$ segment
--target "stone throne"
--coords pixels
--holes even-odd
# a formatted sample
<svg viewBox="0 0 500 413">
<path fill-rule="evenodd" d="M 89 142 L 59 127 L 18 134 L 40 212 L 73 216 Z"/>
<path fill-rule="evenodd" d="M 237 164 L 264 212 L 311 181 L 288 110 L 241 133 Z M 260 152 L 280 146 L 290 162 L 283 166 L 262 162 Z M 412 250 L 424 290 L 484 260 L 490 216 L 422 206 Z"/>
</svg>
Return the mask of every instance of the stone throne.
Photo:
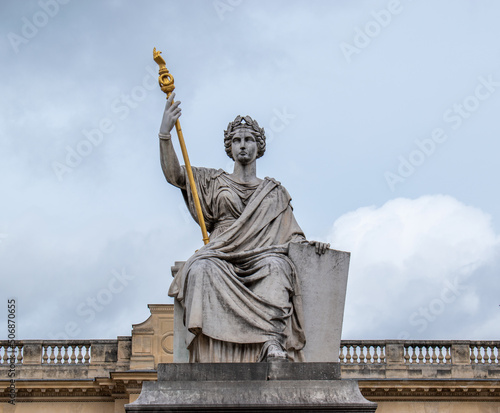
<svg viewBox="0 0 500 413">
<path fill-rule="evenodd" d="M 301 244 L 290 244 L 289 257 L 296 266 L 302 294 L 305 330 L 307 343 L 304 349 L 305 363 L 272 362 L 264 363 L 188 363 L 189 355 L 186 345 L 187 330 L 183 322 L 183 307 L 176 301 L 174 305 L 174 363 L 158 365 L 158 381 L 144 383 L 140 398 L 125 407 L 127 412 L 208 411 L 301 411 L 375 412 L 377 405 L 364 399 L 355 380 L 341 380 L 338 360 L 340 345 L 350 253 L 328 249 L 323 256 L 317 255 L 313 246 Z M 184 262 L 178 262 L 171 268 L 174 276 Z"/>
</svg>

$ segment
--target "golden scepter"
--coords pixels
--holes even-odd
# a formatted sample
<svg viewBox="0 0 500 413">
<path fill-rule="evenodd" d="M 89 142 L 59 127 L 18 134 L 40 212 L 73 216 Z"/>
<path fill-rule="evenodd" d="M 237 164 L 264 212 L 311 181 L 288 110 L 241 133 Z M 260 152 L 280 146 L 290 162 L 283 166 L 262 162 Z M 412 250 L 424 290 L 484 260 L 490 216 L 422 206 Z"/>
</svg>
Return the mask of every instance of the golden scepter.
<svg viewBox="0 0 500 413">
<path fill-rule="evenodd" d="M 186 169 L 191 190 L 199 223 L 201 228 L 204 244 L 208 243 L 209 239 L 202 211 L 198 193 L 195 182 L 185 143 L 179 120 L 177 120 L 175 124 L 176 129 Z M 159 76 L 158 80 L 162 91 L 167 94 L 167 100 L 175 88 L 173 75 L 171 75 L 166 67 L 166 63 L 161 56 L 161 51 L 156 51 L 156 47 L 153 50 L 153 56 L 154 60 L 159 66 Z"/>
</svg>

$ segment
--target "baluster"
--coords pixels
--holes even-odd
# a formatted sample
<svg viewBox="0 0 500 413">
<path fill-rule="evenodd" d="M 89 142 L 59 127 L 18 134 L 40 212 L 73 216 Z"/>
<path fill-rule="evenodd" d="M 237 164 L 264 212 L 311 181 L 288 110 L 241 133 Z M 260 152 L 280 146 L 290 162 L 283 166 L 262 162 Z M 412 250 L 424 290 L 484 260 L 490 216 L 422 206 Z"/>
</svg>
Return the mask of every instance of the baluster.
<svg viewBox="0 0 500 413">
<path fill-rule="evenodd" d="M 9 360 L 9 365 L 11 361 L 13 358 L 15 363 L 15 361 L 17 356 L 17 346 L 15 345 L 11 347 L 11 350 Z"/>
<path fill-rule="evenodd" d="M 487 346 L 486 349 L 489 350 L 488 353 L 488 364 L 492 364 L 494 359 L 493 348 L 493 346 Z"/>
<path fill-rule="evenodd" d="M 425 347 L 425 363 L 428 364 L 430 363 L 432 351 L 432 346 L 425 346 L 423 348 Z"/>
<path fill-rule="evenodd" d="M 62 364 L 62 351 L 63 345 L 56 345 L 57 349 L 56 365 L 57 364 Z"/>
<path fill-rule="evenodd" d="M 9 365 L 11 361 L 13 359 L 14 359 L 14 363 L 17 357 L 17 346 L 15 345 L 11 347 L 11 350 L 9 354 Z"/>
<path fill-rule="evenodd" d="M 385 355 L 385 345 L 383 346 L 381 346 L 381 350 L 380 359 L 381 363 L 385 363 L 386 360 Z"/>
<path fill-rule="evenodd" d="M 69 357 L 68 353 L 68 349 L 69 345 L 66 344 L 62 347 L 64 347 L 64 351 L 63 362 L 64 364 L 68 364 Z"/>
<path fill-rule="evenodd" d="M 474 348 L 474 352 L 475 360 L 476 364 L 480 364 L 481 356 L 480 351 L 480 347 L 477 345 L 475 345 Z"/>
<path fill-rule="evenodd" d="M 353 346 L 353 363 L 356 364 L 358 363 L 358 358 L 359 360 L 358 353 L 358 346 Z"/>
<path fill-rule="evenodd" d="M 75 349 L 76 350 L 74 345 L 72 345 L 71 348 L 71 353 L 70 362 L 71 364 L 75 364 L 76 362 L 76 356 L 75 351 L 76 353 Z"/>
<path fill-rule="evenodd" d="M 89 344 L 86 345 L 86 350 L 84 358 L 84 363 L 87 364 L 90 362 L 90 355 L 91 345 Z"/>
<path fill-rule="evenodd" d="M 52 346 L 50 346 L 51 349 L 50 360 L 49 364 L 55 364 L 55 346 L 50 345 Z"/>
<path fill-rule="evenodd" d="M 351 363 L 351 350 L 352 346 L 350 345 L 348 346 L 347 347 L 346 363 L 349 364 Z"/>
<path fill-rule="evenodd" d="M 451 356 L 450 352 L 451 346 L 446 346 L 445 349 L 446 353 L 445 358 L 445 362 L 446 364 L 450 364 L 451 362 Z"/>
<path fill-rule="evenodd" d="M 11 353 L 11 349 L 9 345 L 5 345 L 4 350 L 5 348 L 4 357 L 4 362 L 5 364 L 9 364 L 9 361 Z"/>
<path fill-rule="evenodd" d="M 83 360 L 82 351 L 82 347 L 84 346 L 80 345 L 77 345 L 78 349 L 77 362 L 77 364 L 82 364 L 82 358 Z"/>
<path fill-rule="evenodd" d="M 18 345 L 17 347 L 18 351 L 17 360 L 17 364 L 22 364 L 23 359 L 22 348 L 23 350 L 23 345 Z"/>
<path fill-rule="evenodd" d="M 343 345 L 341 345 L 340 348 L 339 361 L 341 364 L 345 364 L 345 359 L 344 350 L 345 346 Z"/>
<path fill-rule="evenodd" d="M 495 353 L 494 352 L 495 358 L 494 356 L 495 364 L 497 364 L 499 363 L 499 350 L 497 346 L 493 346 L 494 351 Z"/>
<path fill-rule="evenodd" d="M 417 363 L 417 352 L 418 346 L 412 346 L 411 363 Z"/>
<path fill-rule="evenodd" d="M 417 361 L 417 348 L 415 346 L 411 346 L 410 361 L 410 363 L 416 363 Z M 410 347 L 408 347 L 408 352 L 410 349 Z"/>
<path fill-rule="evenodd" d="M 405 346 L 404 349 L 404 364 L 410 364 L 410 346 Z"/>
<path fill-rule="evenodd" d="M 9 346 L 7 345 L 1 347 L 4 349 L 3 359 L 3 363 L 1 364 L 8 364 L 8 358 L 9 360 L 8 351 Z"/>
<path fill-rule="evenodd" d="M 359 350 L 359 355 L 358 364 L 365 363 L 366 356 L 365 355 L 365 346 L 361 345 L 360 347 L 359 345 L 360 352 Z"/>
<path fill-rule="evenodd" d="M 439 354 L 438 361 L 439 364 L 444 364 L 444 356 L 443 354 L 445 350 L 445 347 L 441 346 L 437 346 Z"/>
<path fill-rule="evenodd" d="M 422 364 L 424 360 L 424 346 L 417 346 L 418 350 L 418 359 L 417 363 Z"/>
<path fill-rule="evenodd" d="M 17 352 L 17 348 L 16 346 L 12 346 L 11 349 L 9 353 L 8 364 L 10 364 L 10 362 L 12 359 L 13 357 L 15 360 Z"/>
<path fill-rule="evenodd" d="M 470 356 L 471 364 L 475 364 L 476 362 L 475 351 L 475 347 L 474 345 L 470 345 Z"/>
<path fill-rule="evenodd" d="M 9 345 L 5 345 L 4 350 L 5 348 L 4 357 L 3 356 L 4 363 L 2 364 L 10 364 L 10 361 L 11 351 L 14 349 L 10 350 L 9 351 L 10 347 Z"/>
<path fill-rule="evenodd" d="M 485 363 L 485 359 L 484 355 L 485 351 L 484 352 L 484 347 L 480 345 L 479 348 L 479 359 L 481 364 L 483 364 Z"/>
<path fill-rule="evenodd" d="M 437 352 L 439 352 L 439 347 L 437 346 L 432 346 L 431 363 L 436 364 L 437 362 L 438 357 L 437 356 Z"/>
<path fill-rule="evenodd" d="M 47 364 L 48 362 L 48 346 L 46 345 L 42 345 L 42 364 Z"/>
</svg>

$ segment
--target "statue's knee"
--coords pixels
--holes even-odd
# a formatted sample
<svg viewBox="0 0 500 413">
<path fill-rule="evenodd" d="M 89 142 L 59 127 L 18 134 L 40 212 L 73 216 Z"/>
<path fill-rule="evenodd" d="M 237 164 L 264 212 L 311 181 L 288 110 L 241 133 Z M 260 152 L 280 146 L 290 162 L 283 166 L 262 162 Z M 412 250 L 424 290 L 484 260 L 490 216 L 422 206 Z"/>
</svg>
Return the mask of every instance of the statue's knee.
<svg viewBox="0 0 500 413">
<path fill-rule="evenodd" d="M 211 260 L 203 258 L 201 258 L 192 263 L 189 270 L 191 275 L 192 273 L 193 275 L 200 274 L 205 274 L 210 273 L 213 268 L 215 267 L 215 265 Z"/>
<path fill-rule="evenodd" d="M 268 267 L 271 273 L 284 273 L 288 274 L 292 271 L 290 265 L 286 259 L 285 258 L 275 257 L 267 257 L 262 260 L 263 265 Z"/>
</svg>

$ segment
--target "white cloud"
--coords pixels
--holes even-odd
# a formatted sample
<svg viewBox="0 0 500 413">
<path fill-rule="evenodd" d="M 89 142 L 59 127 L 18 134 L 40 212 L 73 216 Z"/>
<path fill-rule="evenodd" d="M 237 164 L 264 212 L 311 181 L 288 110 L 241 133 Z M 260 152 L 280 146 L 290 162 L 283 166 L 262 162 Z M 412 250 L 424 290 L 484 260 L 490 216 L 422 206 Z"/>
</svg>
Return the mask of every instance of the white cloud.
<svg viewBox="0 0 500 413">
<path fill-rule="evenodd" d="M 369 338 L 423 338 L 427 339 L 452 338 L 497 338 L 499 331 L 489 331 L 485 328 L 496 314 L 491 309 L 498 309 L 498 298 L 489 292 L 494 287 L 487 276 L 490 269 L 498 266 L 498 248 L 500 244 L 500 237 L 493 231 L 490 216 L 481 210 L 464 204 L 449 196 L 437 195 L 427 195 L 414 200 L 401 198 L 391 200 L 379 208 L 373 206 L 360 208 L 337 219 L 329 236 L 329 241 L 334 248 L 352 252 L 347 298 L 344 337 Z"/>
</svg>

